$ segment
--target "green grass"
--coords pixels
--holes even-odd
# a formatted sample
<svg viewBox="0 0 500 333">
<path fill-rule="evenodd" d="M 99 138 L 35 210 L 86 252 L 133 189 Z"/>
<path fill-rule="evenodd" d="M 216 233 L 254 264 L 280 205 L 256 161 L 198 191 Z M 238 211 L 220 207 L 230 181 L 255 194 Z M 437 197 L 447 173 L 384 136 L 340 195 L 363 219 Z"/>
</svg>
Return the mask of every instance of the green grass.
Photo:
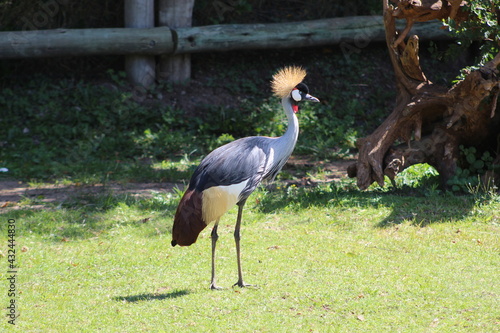
<svg viewBox="0 0 500 333">
<path fill-rule="evenodd" d="M 170 230 L 174 211 L 179 198 L 179 193 L 155 193 L 151 199 L 141 199 L 107 193 L 91 196 L 78 196 L 64 203 L 55 203 L 43 210 L 24 209 L 1 213 L 0 220 L 15 219 L 17 228 L 19 308 L 16 331 L 29 332 L 96 331 L 109 332 L 168 331 L 207 332 L 252 331 L 273 332 L 385 332 L 491 332 L 500 330 L 500 286 L 498 282 L 500 242 L 500 200 L 496 195 L 460 196 L 439 193 L 403 197 L 396 192 L 348 190 L 338 183 L 311 188 L 281 187 L 271 192 L 262 188 L 252 195 L 246 206 L 242 231 L 243 270 L 246 282 L 258 286 L 243 289 L 230 287 L 237 280 L 233 231 L 236 209 L 231 210 L 221 221 L 217 254 L 218 283 L 226 288 L 221 291 L 210 291 L 210 228 L 205 229 L 196 244 L 187 248 L 170 247 Z M 12 329 L 5 319 L 0 323 L 4 329 Z M 2 223 L 0 232 L 7 236 L 6 223 Z M 7 304 L 6 292 L 2 292 L 1 303 Z M 6 272 L 7 257 L 2 257 L 2 266 Z M 1 248 L 5 256 L 7 247 L 5 241 Z"/>
</svg>

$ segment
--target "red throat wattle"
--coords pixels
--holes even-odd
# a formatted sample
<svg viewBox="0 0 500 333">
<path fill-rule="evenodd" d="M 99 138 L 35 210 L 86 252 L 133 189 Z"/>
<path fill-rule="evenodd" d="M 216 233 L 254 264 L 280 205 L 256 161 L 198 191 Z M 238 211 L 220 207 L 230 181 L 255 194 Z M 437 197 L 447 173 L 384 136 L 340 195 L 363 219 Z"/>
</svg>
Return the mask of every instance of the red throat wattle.
<svg viewBox="0 0 500 333">
<path fill-rule="evenodd" d="M 292 105 L 293 112 L 296 113 L 299 111 L 299 107 L 298 104 L 293 104 L 295 105 Z"/>
</svg>

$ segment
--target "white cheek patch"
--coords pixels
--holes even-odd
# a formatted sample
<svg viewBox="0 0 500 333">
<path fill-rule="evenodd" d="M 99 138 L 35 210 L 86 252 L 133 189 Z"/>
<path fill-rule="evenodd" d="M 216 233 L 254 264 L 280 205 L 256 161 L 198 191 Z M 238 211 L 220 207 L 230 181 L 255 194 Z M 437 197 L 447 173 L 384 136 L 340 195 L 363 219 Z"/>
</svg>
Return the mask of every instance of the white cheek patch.
<svg viewBox="0 0 500 333">
<path fill-rule="evenodd" d="M 294 89 L 294 91 L 293 89 L 291 95 L 294 100 L 298 102 L 302 100 L 302 97 L 300 91 L 298 89 Z"/>
</svg>

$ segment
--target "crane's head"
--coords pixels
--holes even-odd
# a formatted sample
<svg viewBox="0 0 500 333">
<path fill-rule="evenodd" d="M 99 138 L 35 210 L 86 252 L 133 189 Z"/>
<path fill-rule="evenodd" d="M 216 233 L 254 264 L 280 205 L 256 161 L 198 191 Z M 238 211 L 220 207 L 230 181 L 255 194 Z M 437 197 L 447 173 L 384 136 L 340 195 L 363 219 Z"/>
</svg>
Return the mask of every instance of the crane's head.
<svg viewBox="0 0 500 333">
<path fill-rule="evenodd" d="M 305 100 L 319 102 L 319 99 L 310 95 L 308 87 L 302 82 L 307 74 L 303 68 L 295 66 L 289 66 L 280 70 L 274 75 L 271 83 L 272 89 L 275 95 L 281 98 L 287 97 L 291 99 L 291 102 L 294 112 L 298 112 L 298 102 Z"/>
</svg>

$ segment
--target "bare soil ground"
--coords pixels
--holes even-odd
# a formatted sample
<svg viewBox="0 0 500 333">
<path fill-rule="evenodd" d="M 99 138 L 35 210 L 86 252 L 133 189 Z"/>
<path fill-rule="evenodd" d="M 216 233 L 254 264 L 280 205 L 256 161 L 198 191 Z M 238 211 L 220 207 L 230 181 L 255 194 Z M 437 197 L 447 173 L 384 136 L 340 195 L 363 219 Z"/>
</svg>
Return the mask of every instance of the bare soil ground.
<svg viewBox="0 0 500 333">
<path fill-rule="evenodd" d="M 36 199 L 37 205 L 30 205 L 31 208 L 43 208 L 45 203 L 62 202 L 74 196 L 86 194 L 95 194 L 107 192 L 111 192 L 117 194 L 128 194 L 134 196 L 150 196 L 154 191 L 163 192 L 171 191 L 176 186 L 182 189 L 183 185 L 179 183 L 131 183 L 123 184 L 112 182 L 107 184 L 77 185 L 45 184 L 34 186 L 21 182 L 15 181 L 0 181 L 0 208 L 19 208 L 19 203 L 25 199 Z"/>
<path fill-rule="evenodd" d="M 4 180 L 0 182 L 0 211 L 3 209 L 18 209 L 22 207 L 22 200 L 31 200 L 34 204 L 29 205 L 30 208 L 39 209 L 46 207 L 47 204 L 65 201 L 76 196 L 89 194 L 89 195 L 102 193 L 125 194 L 144 198 L 151 197 L 154 192 L 170 192 L 176 187 L 182 190 L 186 186 L 182 183 L 167 182 L 159 183 L 124 183 L 112 182 L 105 184 L 81 185 L 45 184 L 33 186 L 27 183 L 20 182 L 15 180 Z M 328 182 L 340 179 L 346 177 L 346 168 L 355 160 L 342 160 L 331 162 L 311 162 L 308 158 L 292 157 L 284 168 L 294 174 L 298 180 L 287 182 L 299 186 L 309 186 L 319 183 L 303 175 L 303 171 L 297 171 L 318 165 L 328 171 L 328 174 L 322 182 Z"/>
</svg>

